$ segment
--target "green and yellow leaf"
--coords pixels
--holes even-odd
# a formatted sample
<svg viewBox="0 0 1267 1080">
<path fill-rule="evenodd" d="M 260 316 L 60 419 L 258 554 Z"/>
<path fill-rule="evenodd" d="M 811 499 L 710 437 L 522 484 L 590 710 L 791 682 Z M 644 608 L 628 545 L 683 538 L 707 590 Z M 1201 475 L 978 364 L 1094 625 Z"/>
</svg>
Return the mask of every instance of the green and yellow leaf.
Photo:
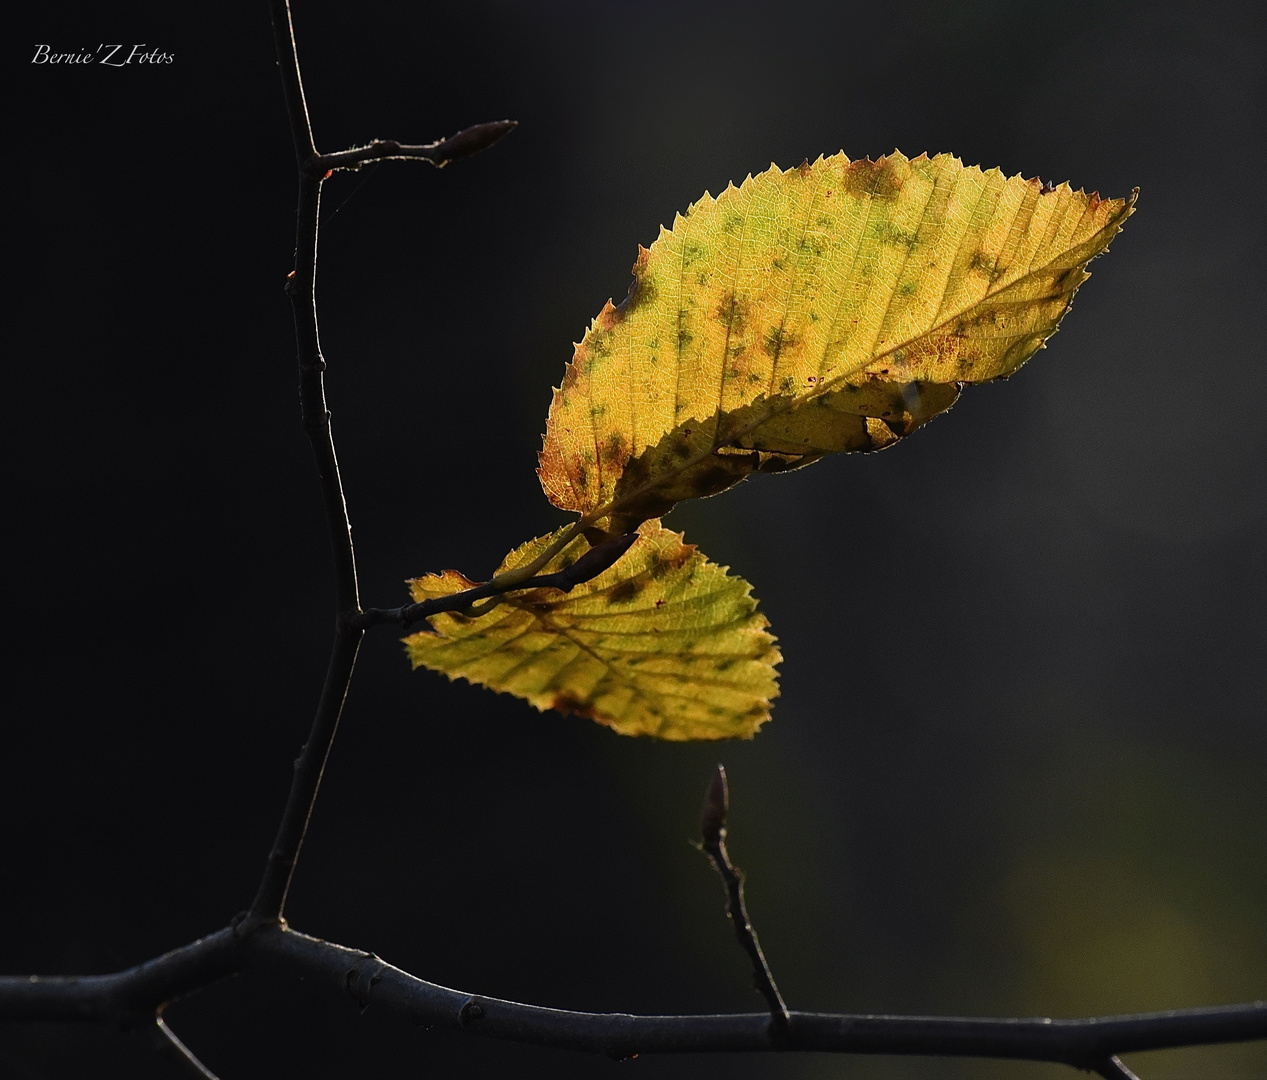
<svg viewBox="0 0 1267 1080">
<path fill-rule="evenodd" d="M 491 608 L 477 614 L 487 601 L 468 614 L 442 613 L 428 617 L 434 632 L 415 633 L 404 640 L 412 663 L 522 697 L 538 708 L 585 715 L 626 735 L 648 735 L 670 740 L 704 740 L 752 736 L 769 717 L 771 699 L 778 693 L 775 666 L 782 658 L 745 580 L 730 575 L 657 521 L 646 521 L 630 550 L 605 572 L 565 593 L 551 587 L 506 594 Z M 414 602 L 451 595 L 473 585 L 455 570 L 410 581 Z M 562 535 L 561 531 L 525 543 L 505 559 L 498 573 L 530 563 Z M 588 551 L 588 542 L 580 536 L 544 566 L 546 574 L 560 570 Z"/>
<path fill-rule="evenodd" d="M 963 384 L 1006 377 L 1020 367 L 1056 329 L 1093 257 L 1101 254 L 1132 212 L 1134 197 L 1113 200 L 967 166 L 948 154 L 910 160 L 897 153 L 876 161 L 850 161 L 842 154 L 782 172 L 776 166 L 713 199 L 707 193 L 648 248 L 640 249 L 630 293 L 619 306 L 608 302 L 579 345 L 552 402 L 538 471 L 544 490 L 556 507 L 581 512 L 586 522 L 612 535 L 666 511 L 681 499 L 723 491 L 751 472 L 793 469 L 832 452 L 873 450 L 889 446 L 953 404 Z"/>
</svg>

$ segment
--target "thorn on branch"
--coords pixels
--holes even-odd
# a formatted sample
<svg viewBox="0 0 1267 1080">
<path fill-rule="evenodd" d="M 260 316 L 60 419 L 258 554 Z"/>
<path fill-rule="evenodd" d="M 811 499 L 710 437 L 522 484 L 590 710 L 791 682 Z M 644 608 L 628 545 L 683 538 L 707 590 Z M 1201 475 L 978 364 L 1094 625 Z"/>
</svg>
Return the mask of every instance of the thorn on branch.
<svg viewBox="0 0 1267 1080">
<path fill-rule="evenodd" d="M 721 877 L 727 896 L 727 915 L 732 921 L 737 939 L 751 961 L 755 988 L 765 997 L 771 1013 L 771 1040 L 776 1046 L 787 1042 L 790 1028 L 790 1014 L 774 980 L 747 912 L 744 897 L 742 872 L 731 863 L 725 844 L 728 803 L 728 785 L 724 767 L 719 763 L 706 792 L 701 819 L 702 849 L 709 857 Z"/>
</svg>

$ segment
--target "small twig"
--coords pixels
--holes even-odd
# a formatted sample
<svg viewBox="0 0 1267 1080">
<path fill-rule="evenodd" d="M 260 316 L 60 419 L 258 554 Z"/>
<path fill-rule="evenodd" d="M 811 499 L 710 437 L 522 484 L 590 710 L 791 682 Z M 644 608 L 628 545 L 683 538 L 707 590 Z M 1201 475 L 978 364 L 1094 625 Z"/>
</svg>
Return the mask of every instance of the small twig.
<svg viewBox="0 0 1267 1080">
<path fill-rule="evenodd" d="M 1094 1065 L 1094 1070 L 1107 1080 L 1141 1080 L 1136 1074 L 1124 1065 L 1118 1057 L 1113 1055 Z"/>
<path fill-rule="evenodd" d="M 473 125 L 448 138 L 431 143 L 418 145 L 403 144 L 396 140 L 375 140 L 367 145 L 316 157 L 313 162 L 313 168 L 321 173 L 343 169 L 356 169 L 368 163 L 386 160 L 426 160 L 438 168 L 444 167 L 448 162 L 479 153 L 493 145 L 512 131 L 517 125 L 516 121 L 502 120 Z"/>
<path fill-rule="evenodd" d="M 370 608 L 349 617 L 346 621 L 351 628 L 361 630 L 392 621 L 406 628 L 426 617 L 444 611 L 463 611 L 479 600 L 515 591 L 549 587 L 568 592 L 577 585 L 593 579 L 615 564 L 638 539 L 638 532 L 631 532 L 604 542 L 591 549 L 569 566 L 557 572 L 503 584 L 495 579 L 451 595 L 389 609 Z"/>
<path fill-rule="evenodd" d="M 151 1029 L 151 1034 L 156 1048 L 161 1055 L 181 1066 L 185 1075 L 203 1080 L 218 1080 L 215 1074 L 206 1067 L 178 1037 L 165 1022 L 161 1016 L 156 1016 Z"/>
<path fill-rule="evenodd" d="M 283 86 L 287 114 L 297 158 L 302 166 L 306 160 L 317 156 L 297 58 L 297 50 L 288 0 L 269 0 L 275 44 Z"/>
<path fill-rule="evenodd" d="M 776 1042 L 785 1042 L 789 1033 L 790 1015 L 765 958 L 745 906 L 742 872 L 730 862 L 725 844 L 728 803 L 728 786 L 724 767 L 719 763 L 706 793 L 701 822 L 703 851 L 709 856 L 722 879 L 727 895 L 727 915 L 732 921 L 737 939 L 751 960 L 755 988 L 764 996 L 770 1008 L 772 1027 L 771 1034 Z"/>
</svg>

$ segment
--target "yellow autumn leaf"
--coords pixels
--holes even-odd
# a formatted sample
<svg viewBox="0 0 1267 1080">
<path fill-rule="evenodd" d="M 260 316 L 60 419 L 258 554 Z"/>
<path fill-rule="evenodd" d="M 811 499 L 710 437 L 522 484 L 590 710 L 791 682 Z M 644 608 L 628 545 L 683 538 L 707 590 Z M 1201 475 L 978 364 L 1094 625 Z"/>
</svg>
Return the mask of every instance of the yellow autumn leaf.
<svg viewBox="0 0 1267 1080">
<path fill-rule="evenodd" d="M 728 574 L 657 521 L 647 521 L 629 551 L 603 573 L 566 593 L 554 588 L 534 588 L 477 604 L 470 614 L 444 613 L 428 616 L 434 632 L 419 632 L 404 639 L 411 662 L 527 699 L 535 707 L 585 715 L 626 735 L 649 735 L 670 740 L 701 740 L 751 736 L 769 717 L 770 701 L 778 693 L 775 666 L 782 658 L 745 580 Z M 474 584 L 454 570 L 409 582 L 415 602 L 452 595 Z M 563 535 L 562 531 L 527 542 L 506 557 L 499 572 L 527 565 Z M 561 570 L 590 549 L 584 537 L 578 537 L 545 565 L 546 573 Z"/>
<path fill-rule="evenodd" d="M 830 452 L 874 450 L 890 445 L 954 403 L 963 384 L 1006 377 L 1022 365 L 1055 330 L 1094 255 L 1102 253 L 1132 211 L 1135 195 L 1115 201 L 963 164 L 949 154 L 910 160 L 897 153 L 876 161 L 850 161 L 842 154 L 783 172 L 774 166 L 714 199 L 707 193 L 648 248 L 640 248 L 629 296 L 618 306 L 609 301 L 579 344 L 552 401 L 538 475 L 554 505 L 582 513 L 584 522 L 612 535 L 664 512 L 681 499 L 720 492 L 750 473 L 800 467 Z"/>
</svg>

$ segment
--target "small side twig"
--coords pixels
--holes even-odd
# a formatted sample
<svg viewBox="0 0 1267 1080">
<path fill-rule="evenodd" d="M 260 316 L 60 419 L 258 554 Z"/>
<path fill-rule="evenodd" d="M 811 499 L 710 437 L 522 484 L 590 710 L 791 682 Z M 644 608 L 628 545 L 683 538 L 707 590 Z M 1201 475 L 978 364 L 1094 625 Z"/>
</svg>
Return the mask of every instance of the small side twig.
<svg viewBox="0 0 1267 1080">
<path fill-rule="evenodd" d="M 515 591 L 549 587 L 568 592 L 577 585 L 593 579 L 615 564 L 638 538 L 638 532 L 630 532 L 595 546 L 569 566 L 560 571 L 504 584 L 495 579 L 451 595 L 388 609 L 370 608 L 350 616 L 345 623 L 350 629 L 363 630 L 376 625 L 393 622 L 405 629 L 428 616 L 445 611 L 463 611 L 479 600 Z"/>
<path fill-rule="evenodd" d="M 205 1066 L 164 1021 L 161 1016 L 156 1016 L 150 1030 L 156 1050 L 164 1057 L 180 1066 L 185 1076 L 197 1078 L 197 1080 L 218 1080 L 215 1074 Z"/>
<path fill-rule="evenodd" d="M 1095 1071 L 1106 1080 L 1141 1080 L 1134 1072 L 1125 1066 L 1117 1056 L 1113 1055 L 1103 1060 L 1094 1066 Z"/>
<path fill-rule="evenodd" d="M 730 862 L 725 844 L 728 803 L 728 786 L 724 767 L 719 763 L 706 793 L 701 821 L 702 849 L 710 858 L 722 879 L 727 895 L 727 915 L 732 921 L 737 939 L 751 960 L 755 988 L 764 996 L 770 1009 L 772 1039 L 777 1043 L 786 1041 L 789 1033 L 790 1013 L 774 981 L 772 973 L 763 953 L 745 906 L 742 872 Z"/>
<path fill-rule="evenodd" d="M 328 171 L 347 169 L 357 169 L 366 164 L 387 160 L 426 160 L 439 169 L 454 160 L 479 153 L 493 145 L 512 131 L 517 125 L 517 121 L 501 120 L 473 125 L 447 138 L 428 144 L 403 144 L 396 140 L 375 140 L 364 146 L 329 154 L 319 155 L 313 162 L 313 168 L 323 174 Z"/>
</svg>

